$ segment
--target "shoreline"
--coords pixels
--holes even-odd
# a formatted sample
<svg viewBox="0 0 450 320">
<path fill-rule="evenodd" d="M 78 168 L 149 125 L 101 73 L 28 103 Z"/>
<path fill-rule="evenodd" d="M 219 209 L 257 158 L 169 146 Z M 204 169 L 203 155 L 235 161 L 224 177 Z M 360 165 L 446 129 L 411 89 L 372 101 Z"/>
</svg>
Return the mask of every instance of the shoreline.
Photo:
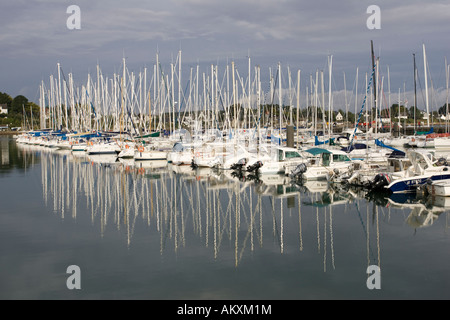
<svg viewBox="0 0 450 320">
<path fill-rule="evenodd" d="M 0 136 L 3 135 L 19 135 L 23 133 L 24 132 L 18 131 L 0 131 Z"/>
</svg>

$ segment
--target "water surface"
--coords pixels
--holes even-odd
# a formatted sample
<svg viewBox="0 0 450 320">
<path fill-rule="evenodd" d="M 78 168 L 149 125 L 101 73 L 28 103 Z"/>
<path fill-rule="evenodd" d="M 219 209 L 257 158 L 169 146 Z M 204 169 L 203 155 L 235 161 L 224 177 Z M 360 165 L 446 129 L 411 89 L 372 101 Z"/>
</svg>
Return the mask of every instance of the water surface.
<svg viewBox="0 0 450 320">
<path fill-rule="evenodd" d="M 322 182 L 299 186 L 282 176 L 270 176 L 259 179 L 233 177 L 229 172 L 171 166 L 163 162 L 146 162 L 120 161 L 106 157 L 91 157 L 66 151 L 54 151 L 40 147 L 17 145 L 12 138 L 1 137 L 0 178 L 1 191 L 0 228 L 0 299 L 207 299 L 299 300 L 304 299 L 448 299 L 450 257 L 449 216 L 450 202 L 443 199 L 368 198 L 363 190 L 347 190 Z M 381 271 L 381 289 L 368 290 L 366 270 L 369 265 L 378 265 Z M 68 290 L 66 281 L 70 275 L 66 271 L 69 265 L 78 265 L 81 271 L 81 290 Z"/>
</svg>

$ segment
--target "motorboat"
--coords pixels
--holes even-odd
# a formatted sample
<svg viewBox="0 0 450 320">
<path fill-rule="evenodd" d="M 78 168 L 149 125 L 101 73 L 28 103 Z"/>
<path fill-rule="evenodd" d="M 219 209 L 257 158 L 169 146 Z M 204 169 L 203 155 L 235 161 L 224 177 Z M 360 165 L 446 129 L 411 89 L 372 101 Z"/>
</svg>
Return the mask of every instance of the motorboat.
<svg viewBox="0 0 450 320">
<path fill-rule="evenodd" d="M 307 164 L 304 163 L 297 166 L 289 175 L 293 178 L 299 178 L 303 180 L 313 180 L 328 179 L 334 175 L 338 175 L 344 172 L 348 172 L 354 166 L 354 162 L 349 157 L 346 152 L 340 150 L 317 148 L 313 148 L 303 151 L 311 155 Z"/>
<path fill-rule="evenodd" d="M 412 165 L 404 172 L 404 177 L 400 178 L 394 180 L 385 187 L 385 189 L 393 193 L 400 193 L 415 192 L 419 188 L 425 187 L 426 183 L 431 183 L 442 180 L 450 179 L 450 167 L 445 159 L 436 159 L 432 153 L 418 149 L 416 150 L 407 152 L 408 157 L 410 160 Z"/>
</svg>

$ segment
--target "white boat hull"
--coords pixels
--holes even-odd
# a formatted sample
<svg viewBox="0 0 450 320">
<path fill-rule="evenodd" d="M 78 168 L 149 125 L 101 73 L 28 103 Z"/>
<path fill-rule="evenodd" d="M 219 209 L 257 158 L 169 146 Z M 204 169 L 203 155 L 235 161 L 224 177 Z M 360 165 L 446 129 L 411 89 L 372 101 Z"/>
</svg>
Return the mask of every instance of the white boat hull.
<svg viewBox="0 0 450 320">
<path fill-rule="evenodd" d="M 121 151 L 119 147 L 115 144 L 93 144 L 95 145 L 88 146 L 86 152 L 90 155 L 116 155 Z"/>
<path fill-rule="evenodd" d="M 139 161 L 156 160 L 167 160 L 167 152 L 163 151 L 154 150 L 146 151 L 147 150 L 141 151 L 139 150 L 134 152 L 134 156 L 135 160 Z"/>
<path fill-rule="evenodd" d="M 434 147 L 437 149 L 450 149 L 450 138 L 435 138 L 434 141 Z"/>
<path fill-rule="evenodd" d="M 437 181 L 427 185 L 427 190 L 430 195 L 434 196 L 438 196 L 449 197 L 450 195 L 450 179 L 446 179 L 448 180 L 443 180 Z"/>
</svg>

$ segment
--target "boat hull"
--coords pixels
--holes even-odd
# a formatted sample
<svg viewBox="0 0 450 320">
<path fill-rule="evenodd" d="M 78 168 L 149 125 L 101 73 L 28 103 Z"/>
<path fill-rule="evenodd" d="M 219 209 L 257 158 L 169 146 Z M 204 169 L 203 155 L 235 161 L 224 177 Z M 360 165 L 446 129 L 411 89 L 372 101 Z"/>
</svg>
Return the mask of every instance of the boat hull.
<svg viewBox="0 0 450 320">
<path fill-rule="evenodd" d="M 135 160 L 140 161 L 159 160 L 167 160 L 167 152 L 161 151 L 136 151 L 134 154 L 134 156 Z"/>
<path fill-rule="evenodd" d="M 432 175 L 418 176 L 407 178 L 400 179 L 393 182 L 386 187 L 390 192 L 395 193 L 400 193 L 415 192 L 418 188 L 426 185 L 428 181 L 432 181 L 432 182 L 441 180 L 450 179 L 450 173 L 443 174 L 438 174 Z"/>
<path fill-rule="evenodd" d="M 427 191 L 430 195 L 435 196 L 449 197 L 450 195 L 450 179 L 446 180 L 440 180 L 426 185 Z"/>
</svg>

